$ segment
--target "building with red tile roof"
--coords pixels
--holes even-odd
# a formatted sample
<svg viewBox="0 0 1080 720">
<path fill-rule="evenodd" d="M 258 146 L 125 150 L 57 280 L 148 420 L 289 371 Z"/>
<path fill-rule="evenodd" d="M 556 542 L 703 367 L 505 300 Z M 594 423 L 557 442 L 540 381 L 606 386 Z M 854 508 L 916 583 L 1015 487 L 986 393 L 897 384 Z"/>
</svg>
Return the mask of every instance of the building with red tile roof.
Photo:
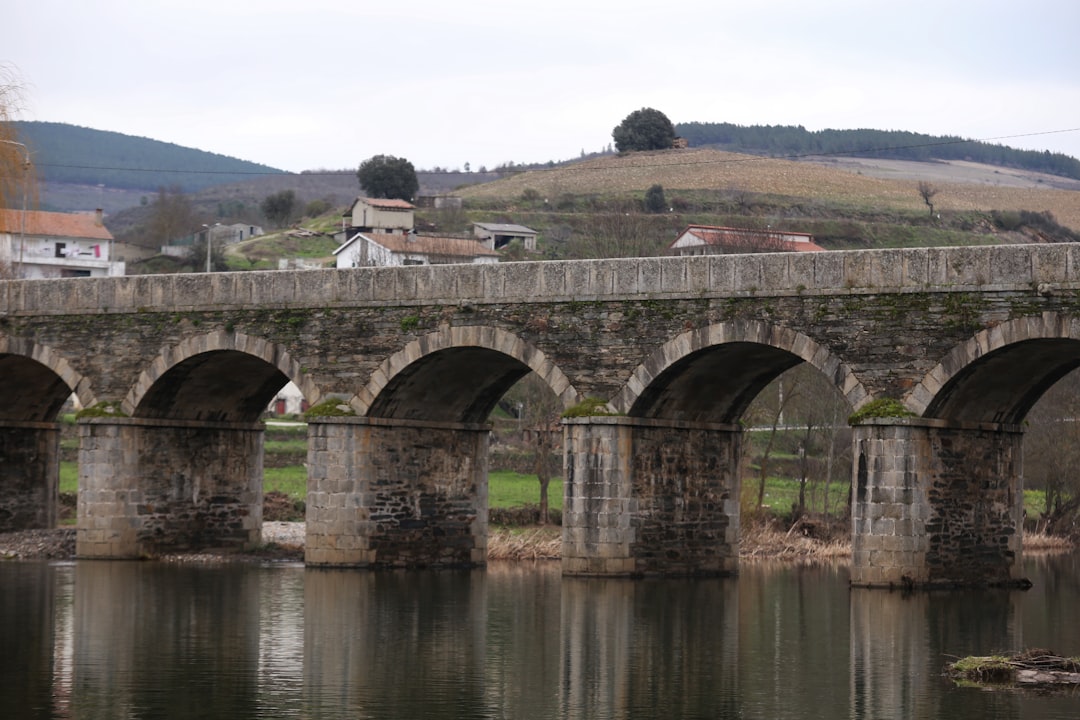
<svg viewBox="0 0 1080 720">
<path fill-rule="evenodd" d="M 668 247 L 668 253 L 681 256 L 763 252 L 816 252 L 826 250 L 815 243 L 812 235 L 805 233 L 698 225 L 691 225 L 686 227 Z"/>
<path fill-rule="evenodd" d="M 26 278 L 97 277 L 124 274 L 124 263 L 110 262 L 113 237 L 103 223 L 101 213 L 87 214 L 26 211 L 0 208 L 0 260 L 15 277 Z"/>
</svg>

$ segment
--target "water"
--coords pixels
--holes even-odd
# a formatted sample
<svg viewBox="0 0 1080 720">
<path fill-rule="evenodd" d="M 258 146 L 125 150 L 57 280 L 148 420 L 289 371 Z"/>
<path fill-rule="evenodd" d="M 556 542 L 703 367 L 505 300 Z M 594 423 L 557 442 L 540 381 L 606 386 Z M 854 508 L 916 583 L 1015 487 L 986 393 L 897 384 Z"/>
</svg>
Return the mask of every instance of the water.
<svg viewBox="0 0 1080 720">
<path fill-rule="evenodd" d="M 300 566 L 189 566 L 134 562 L 0 563 L 0 718 L 455 718 L 669 718 L 1075 718 L 1080 716 L 1080 693 L 1054 695 L 957 688 L 940 675 L 949 657 L 1039 646 L 1080 656 L 1080 555 L 1027 559 L 1026 573 L 1036 584 L 1031 591 L 896 593 L 849 588 L 846 565 L 799 566 L 745 564 L 738 578 L 687 581 L 562 579 L 555 564 L 499 564 L 480 572 L 382 572 L 307 570 Z"/>
</svg>

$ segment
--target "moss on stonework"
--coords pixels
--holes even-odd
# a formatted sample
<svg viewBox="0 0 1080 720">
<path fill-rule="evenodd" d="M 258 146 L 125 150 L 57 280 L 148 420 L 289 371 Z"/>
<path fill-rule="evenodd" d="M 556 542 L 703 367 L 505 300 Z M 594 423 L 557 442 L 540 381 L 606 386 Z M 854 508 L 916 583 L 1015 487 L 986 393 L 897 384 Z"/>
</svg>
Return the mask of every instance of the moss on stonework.
<svg viewBox="0 0 1080 720">
<path fill-rule="evenodd" d="M 349 404 L 343 400 L 331 398 L 315 405 L 309 408 L 304 414 L 307 419 L 323 417 L 339 417 L 356 416 L 355 412 Z"/>
<path fill-rule="evenodd" d="M 590 397 L 565 410 L 561 416 L 565 418 L 585 417 L 602 416 L 614 416 L 619 414 L 608 410 L 606 401 L 600 398 Z"/>
<path fill-rule="evenodd" d="M 891 398 L 878 398 L 868 403 L 850 416 L 848 420 L 849 424 L 855 425 L 869 419 L 878 418 L 903 418 L 916 416 L 913 412 L 909 410 L 898 400 Z"/>
<path fill-rule="evenodd" d="M 81 409 L 75 413 L 75 419 L 113 417 L 128 417 L 121 409 L 121 403 L 118 401 L 102 401 L 93 406 Z"/>
</svg>

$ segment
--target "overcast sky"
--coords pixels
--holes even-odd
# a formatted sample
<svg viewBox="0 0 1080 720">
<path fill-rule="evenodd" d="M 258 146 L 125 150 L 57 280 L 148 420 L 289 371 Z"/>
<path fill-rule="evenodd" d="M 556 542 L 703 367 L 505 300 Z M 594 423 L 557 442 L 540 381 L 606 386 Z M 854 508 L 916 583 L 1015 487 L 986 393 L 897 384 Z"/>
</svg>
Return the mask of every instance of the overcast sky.
<svg viewBox="0 0 1080 720">
<path fill-rule="evenodd" d="M 952 135 L 1080 156 L 1080 4 L 1074 0 L 911 0 L 887 3 L 864 0 L 688 0 L 551 0 L 525 4 L 507 0 L 182 0 L 3 0 L 0 62 L 14 68 L 26 84 L 24 119 L 62 122 L 162 140 L 287 169 L 350 168 L 376 153 L 409 158 L 418 169 L 569 159 L 612 143 L 611 130 L 630 112 L 645 106 L 660 109 L 675 123 L 695 121 L 804 126 L 809 129 L 866 127 Z"/>
</svg>

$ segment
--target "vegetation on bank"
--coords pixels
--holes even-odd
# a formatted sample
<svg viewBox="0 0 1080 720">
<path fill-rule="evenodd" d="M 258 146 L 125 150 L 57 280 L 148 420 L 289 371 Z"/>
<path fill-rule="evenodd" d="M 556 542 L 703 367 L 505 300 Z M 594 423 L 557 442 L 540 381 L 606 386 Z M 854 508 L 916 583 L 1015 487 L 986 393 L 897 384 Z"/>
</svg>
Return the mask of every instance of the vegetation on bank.
<svg viewBox="0 0 1080 720">
<path fill-rule="evenodd" d="M 1012 655 L 970 656 L 949 663 L 946 667 L 946 675 L 959 685 L 1010 687 L 1027 686 L 1080 686 L 1080 657 L 1063 657 L 1049 650 L 1033 648 Z"/>
</svg>

